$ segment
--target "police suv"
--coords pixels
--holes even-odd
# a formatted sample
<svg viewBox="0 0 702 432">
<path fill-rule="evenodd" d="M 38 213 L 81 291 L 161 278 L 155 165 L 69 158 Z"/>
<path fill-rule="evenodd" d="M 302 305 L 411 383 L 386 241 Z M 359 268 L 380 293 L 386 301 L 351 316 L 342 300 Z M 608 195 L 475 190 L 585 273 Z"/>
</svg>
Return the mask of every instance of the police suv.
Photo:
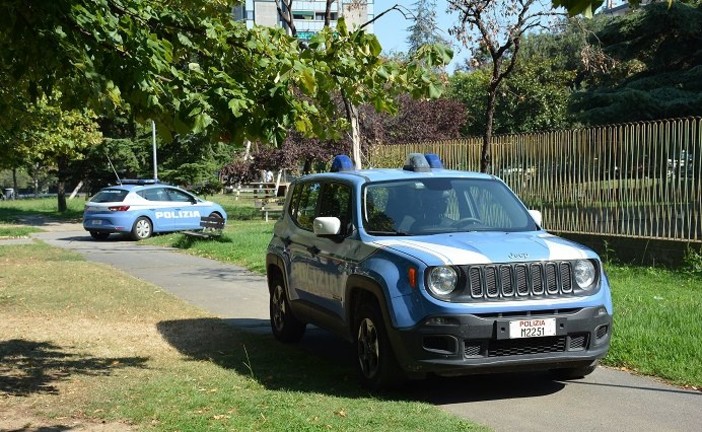
<svg viewBox="0 0 702 432">
<path fill-rule="evenodd" d="M 219 204 L 204 200 L 182 189 L 160 183 L 156 180 L 146 179 L 122 180 L 120 185 L 103 188 L 84 205 L 83 226 L 95 240 L 106 240 L 111 233 L 121 233 L 129 235 L 135 240 L 146 239 L 154 233 L 159 233 L 183 230 L 203 230 L 200 225 L 201 217 L 206 216 L 227 219 L 227 214 Z"/>
<path fill-rule="evenodd" d="M 272 330 L 276 338 L 286 343 L 300 340 L 308 323 L 333 331 L 354 343 L 361 384 L 372 389 L 387 388 L 405 379 L 433 374 L 448 376 L 492 372 L 550 370 L 563 380 L 588 375 L 608 350 L 612 329 L 612 306 L 609 283 L 598 255 L 588 248 L 553 235 L 541 228 L 541 212 L 528 210 L 503 181 L 491 175 L 443 169 L 437 155 L 410 154 L 404 168 L 355 170 L 348 156 L 336 156 L 331 172 L 309 175 L 295 181 L 287 193 L 283 216 L 275 225 L 266 260 Z"/>
</svg>

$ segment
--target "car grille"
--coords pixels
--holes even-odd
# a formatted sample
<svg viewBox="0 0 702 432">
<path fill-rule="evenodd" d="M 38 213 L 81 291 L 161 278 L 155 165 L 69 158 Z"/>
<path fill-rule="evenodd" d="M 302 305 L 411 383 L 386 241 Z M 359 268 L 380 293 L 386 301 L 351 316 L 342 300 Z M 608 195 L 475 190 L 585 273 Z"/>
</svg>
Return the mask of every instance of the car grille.
<svg viewBox="0 0 702 432">
<path fill-rule="evenodd" d="M 568 351 L 581 351 L 587 349 L 589 339 L 587 334 L 575 334 L 568 336 L 558 336 L 538 338 L 502 340 L 464 340 L 464 358 L 492 357 L 502 357 L 528 355 L 563 352 Z"/>
<path fill-rule="evenodd" d="M 545 263 L 523 263 L 467 266 L 463 268 L 466 279 L 465 294 L 469 294 L 471 299 L 478 300 L 529 298 L 549 296 L 559 296 L 573 294 L 573 271 L 571 262 L 547 262 Z"/>
</svg>

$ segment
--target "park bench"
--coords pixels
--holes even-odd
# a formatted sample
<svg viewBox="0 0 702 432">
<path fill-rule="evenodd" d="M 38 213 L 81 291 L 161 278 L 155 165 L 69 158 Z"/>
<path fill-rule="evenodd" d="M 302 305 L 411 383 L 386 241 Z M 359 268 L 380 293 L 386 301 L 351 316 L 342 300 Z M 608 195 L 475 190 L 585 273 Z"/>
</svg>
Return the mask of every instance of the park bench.
<svg viewBox="0 0 702 432">
<path fill-rule="evenodd" d="M 203 229 L 199 231 L 184 231 L 183 233 L 189 236 L 201 238 L 208 238 L 221 236 L 223 230 L 225 225 L 225 221 L 223 218 L 215 216 L 204 216 L 200 218 L 200 225 Z"/>
<path fill-rule="evenodd" d="M 273 215 L 277 216 L 282 215 L 284 198 L 274 197 L 268 197 L 270 198 L 259 199 L 255 201 L 255 207 L 259 209 L 265 221 L 269 221 L 269 217 Z"/>
</svg>

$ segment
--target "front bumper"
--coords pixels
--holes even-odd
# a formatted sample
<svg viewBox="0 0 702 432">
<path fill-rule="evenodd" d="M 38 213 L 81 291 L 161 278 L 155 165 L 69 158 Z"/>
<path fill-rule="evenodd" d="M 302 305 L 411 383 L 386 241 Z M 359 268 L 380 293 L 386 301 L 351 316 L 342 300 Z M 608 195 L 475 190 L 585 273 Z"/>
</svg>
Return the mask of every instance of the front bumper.
<svg viewBox="0 0 702 432">
<path fill-rule="evenodd" d="M 421 325 L 409 330 L 390 330 L 389 334 L 399 364 L 409 375 L 423 375 L 430 373 L 441 375 L 461 375 L 481 373 L 552 369 L 583 366 L 605 356 L 608 352 L 612 329 L 612 318 L 603 306 L 527 314 L 456 315 L 427 317 Z M 509 321 L 536 318 L 556 318 L 556 336 L 509 339 Z"/>
</svg>

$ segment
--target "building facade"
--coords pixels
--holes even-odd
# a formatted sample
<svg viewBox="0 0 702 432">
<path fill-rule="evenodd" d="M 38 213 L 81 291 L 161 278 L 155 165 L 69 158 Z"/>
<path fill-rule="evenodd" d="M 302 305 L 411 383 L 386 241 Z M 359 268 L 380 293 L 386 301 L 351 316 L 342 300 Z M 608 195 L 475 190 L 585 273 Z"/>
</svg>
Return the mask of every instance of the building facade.
<svg viewBox="0 0 702 432">
<path fill-rule="evenodd" d="M 293 1 L 292 6 L 292 14 L 298 38 L 302 40 L 308 40 L 316 33 L 322 30 L 324 25 L 326 6 L 326 1 Z M 288 27 L 278 14 L 275 0 L 245 0 L 242 4 L 234 6 L 232 14 L 236 20 L 245 21 L 249 29 L 256 25 Z M 330 26 L 334 27 L 339 17 L 344 17 L 348 28 L 355 28 L 373 19 L 374 15 L 374 0 L 337 0 L 332 6 Z M 372 33 L 373 29 L 372 24 L 365 27 L 366 31 Z"/>
</svg>

